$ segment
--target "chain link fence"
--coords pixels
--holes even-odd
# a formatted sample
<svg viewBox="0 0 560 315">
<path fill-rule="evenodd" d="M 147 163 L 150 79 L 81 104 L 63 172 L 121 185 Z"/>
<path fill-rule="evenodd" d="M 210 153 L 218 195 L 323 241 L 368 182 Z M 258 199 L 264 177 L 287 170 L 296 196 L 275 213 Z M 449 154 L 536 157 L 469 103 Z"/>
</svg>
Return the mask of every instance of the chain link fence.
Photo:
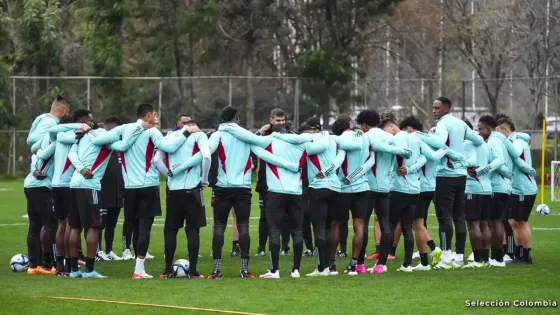
<svg viewBox="0 0 560 315">
<path fill-rule="evenodd" d="M 269 113 L 274 108 L 283 108 L 291 125 L 298 126 L 311 116 L 330 117 L 327 123 L 331 123 L 338 114 L 347 113 L 354 117 L 363 109 L 373 108 L 379 111 L 392 110 L 401 118 L 410 115 L 417 115 L 429 127 L 435 123 L 431 115 L 431 105 L 434 99 L 443 94 L 452 100 L 454 115 L 467 118 L 474 122 L 484 114 L 505 113 L 514 120 L 518 129 L 540 131 L 542 118 L 548 116 L 551 155 L 547 157 L 547 163 L 557 155 L 556 126 L 552 119 L 560 113 L 558 92 L 560 83 L 559 78 L 506 78 L 499 80 L 438 80 L 416 79 L 382 80 L 370 79 L 356 80 L 345 86 L 328 85 L 324 82 L 302 78 L 280 77 L 192 77 L 170 78 L 126 77 L 120 78 L 84 77 L 18 77 L 11 77 L 11 85 L 2 88 L 8 97 L 0 101 L 0 114 L 11 119 L 0 119 L 0 175 L 24 175 L 28 171 L 31 152 L 25 142 L 30 124 L 37 115 L 49 111 L 50 105 L 58 93 L 70 101 L 73 110 L 83 107 L 91 110 L 96 120 L 101 121 L 109 115 L 116 115 L 126 122 L 135 121 L 135 107 L 141 103 L 151 103 L 160 115 L 160 125 L 163 130 L 172 128 L 180 114 L 187 114 L 198 121 L 205 129 L 213 129 L 219 122 L 219 113 L 224 106 L 231 105 L 241 110 L 241 124 L 249 129 L 258 128 L 269 121 Z M 534 158 L 534 163 L 540 163 L 540 159 Z"/>
</svg>

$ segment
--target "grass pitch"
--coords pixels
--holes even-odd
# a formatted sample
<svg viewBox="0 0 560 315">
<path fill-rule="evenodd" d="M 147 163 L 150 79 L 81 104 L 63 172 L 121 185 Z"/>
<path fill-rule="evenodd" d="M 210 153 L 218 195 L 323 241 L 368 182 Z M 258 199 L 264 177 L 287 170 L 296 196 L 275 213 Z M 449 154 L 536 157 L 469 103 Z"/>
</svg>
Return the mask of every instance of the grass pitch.
<svg viewBox="0 0 560 315">
<path fill-rule="evenodd" d="M 474 312 L 491 313 L 505 312 L 540 314 L 558 314 L 558 308 L 537 308 L 525 309 L 512 306 L 513 300 L 553 300 L 560 304 L 560 216 L 560 204 L 551 202 L 547 192 L 546 201 L 551 209 L 551 216 L 537 216 L 534 211 L 531 217 L 534 265 L 529 267 L 515 267 L 405 273 L 396 272 L 403 259 L 403 246 L 399 245 L 396 260 L 388 263 L 388 273 L 381 275 L 340 276 L 321 278 L 307 278 L 303 275 L 314 270 L 314 258 L 303 258 L 301 271 L 303 278 L 293 280 L 289 277 L 292 257 L 281 257 L 280 266 L 281 279 L 239 279 L 239 258 L 228 256 L 231 249 L 231 227 L 227 229 L 224 249 L 223 270 L 224 280 L 157 279 L 133 281 L 134 261 L 108 262 L 96 263 L 96 269 L 109 279 L 69 279 L 52 276 L 29 276 L 11 271 L 8 265 L 9 259 L 17 253 L 27 253 L 26 240 L 27 225 L 25 200 L 22 180 L 0 181 L 0 262 L 4 262 L 4 267 L 0 269 L 0 314 L 74 314 L 87 313 L 118 314 L 146 313 L 151 314 L 210 313 L 200 309 L 207 309 L 264 314 L 391 314 L 461 314 Z M 163 216 L 155 220 L 149 252 L 157 258 L 146 262 L 146 271 L 156 277 L 163 271 Z M 207 276 L 212 270 L 210 219 L 209 226 L 201 230 L 201 256 L 198 271 Z M 53 300 L 34 296 L 46 297 L 51 296 L 187 307 L 199 309 L 179 309 L 77 300 Z M 259 212 L 257 195 L 254 194 L 250 229 L 252 241 L 251 256 L 256 250 Z M 504 300 L 512 303 L 509 308 L 474 308 L 465 306 L 467 300 Z M 268 257 L 251 257 L 250 270 L 256 276 L 265 273 L 269 265 Z M 186 258 L 186 240 L 183 233 L 179 233 L 176 258 Z M 122 254 L 121 243 L 122 215 L 117 229 L 114 247 L 117 254 Z M 432 212 L 427 221 L 433 236 L 437 236 L 437 221 Z M 338 258 L 340 271 L 348 262 L 348 258 Z M 208 205 L 211 193 L 207 189 L 205 196 Z M 207 207 L 207 216 L 212 217 L 211 208 Z M 368 253 L 373 251 L 372 240 Z M 366 261 L 369 268 L 373 261 Z M 467 255 L 471 252 L 467 244 Z"/>
</svg>

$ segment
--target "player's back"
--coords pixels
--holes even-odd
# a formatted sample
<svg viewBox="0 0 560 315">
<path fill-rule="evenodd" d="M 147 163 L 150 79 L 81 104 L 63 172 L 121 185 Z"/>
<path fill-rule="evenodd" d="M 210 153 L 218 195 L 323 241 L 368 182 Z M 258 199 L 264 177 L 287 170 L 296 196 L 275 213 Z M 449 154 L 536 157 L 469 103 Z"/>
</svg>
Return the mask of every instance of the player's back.
<svg viewBox="0 0 560 315">
<path fill-rule="evenodd" d="M 529 174 L 522 172 L 518 166 L 514 166 L 513 169 L 512 188 L 512 192 L 517 195 L 533 195 L 537 193 L 537 185 L 534 177 Z M 530 166 L 532 166 L 532 160 L 530 148 L 527 142 L 521 139 L 517 139 L 513 141 L 513 144 L 516 148 L 518 150 L 520 159 L 526 162 Z"/>
<path fill-rule="evenodd" d="M 484 143 L 478 146 L 474 145 L 470 140 L 465 140 L 464 145 L 467 158 L 467 163 L 470 165 L 475 166 L 481 169 L 485 168 L 488 164 L 488 162 L 490 151 L 487 143 Z M 475 177 L 467 176 L 466 189 L 466 193 L 473 194 L 488 195 L 492 193 L 492 186 L 489 173 L 485 173 Z"/>
<path fill-rule="evenodd" d="M 216 186 L 224 188 L 250 188 L 251 182 L 252 169 L 250 145 L 247 143 L 238 139 L 227 132 L 222 132 L 218 131 L 213 133 L 210 139 L 210 143 L 214 143 L 211 147 L 215 146 L 218 153 L 218 160 L 219 164 L 218 173 L 218 178 Z"/>
<path fill-rule="evenodd" d="M 400 131 L 395 135 L 394 140 L 395 144 L 409 149 L 413 154 L 407 159 L 397 155 L 394 161 L 391 173 L 390 172 L 391 180 L 391 191 L 395 191 L 410 194 L 416 194 L 420 193 L 420 176 L 418 171 L 425 163 L 425 157 L 421 155 L 421 146 L 420 141 L 417 137 L 413 136 L 406 132 Z M 403 176 L 399 176 L 395 170 L 400 167 L 405 167 L 408 169 L 408 173 Z"/>
<path fill-rule="evenodd" d="M 68 131 L 60 133 L 57 136 L 56 146 L 54 156 L 54 169 L 52 187 L 68 187 L 71 179 L 74 168 L 68 156 L 70 150 L 73 144 L 77 142 L 75 138 L 75 134 L 73 130 L 68 130 Z"/>
<path fill-rule="evenodd" d="M 28 175 L 24 181 L 24 187 L 28 188 L 35 187 L 52 187 L 52 183 L 54 171 L 54 161 L 53 154 L 49 154 L 49 156 L 42 157 L 42 153 L 47 151 L 51 143 L 49 133 L 43 135 L 42 139 L 40 141 L 39 148 L 40 150 L 35 155 L 35 162 L 31 164 L 31 171 Z M 34 177 L 33 174 L 35 170 L 36 170 L 44 174 L 47 177 L 41 180 Z"/>
<path fill-rule="evenodd" d="M 370 188 L 373 191 L 383 193 L 388 193 L 390 190 L 390 176 L 395 155 L 385 152 L 379 151 L 375 151 L 371 158 L 375 158 L 375 163 L 372 168 L 372 172 L 368 172 L 368 180 Z M 393 135 L 379 128 L 372 128 L 365 134 L 369 137 L 370 143 L 389 141 L 393 139 Z"/>
<path fill-rule="evenodd" d="M 302 176 L 299 172 L 297 173 L 291 172 L 281 166 L 277 166 L 270 163 L 265 163 L 266 167 L 266 178 L 268 190 L 275 193 L 294 194 L 298 195 L 302 193 Z M 300 163 L 301 168 L 304 162 L 304 152 L 305 150 L 303 145 L 297 145 L 289 143 L 280 139 L 273 139 L 270 145 L 265 149 L 270 153 L 282 159 L 296 163 Z"/>
<path fill-rule="evenodd" d="M 467 137 L 467 133 L 469 128 L 464 121 L 455 117 L 451 114 L 446 114 L 439 120 L 436 128 L 446 128 L 448 135 L 445 144 L 449 149 L 454 151 L 461 155 L 465 153 L 464 148 L 464 142 Z M 465 176 L 467 175 L 466 168 L 462 167 L 449 168 L 447 164 L 448 158 L 442 158 L 439 165 L 437 173 L 438 176 L 447 176 L 452 177 Z"/>
<path fill-rule="evenodd" d="M 341 180 L 351 175 L 352 173 L 361 171 L 361 166 L 370 158 L 369 139 L 360 131 L 355 132 L 347 129 L 341 136 L 337 138 L 339 147 L 346 151 L 346 157 L 340 168 L 339 177 Z M 358 178 L 351 180 L 350 185 L 342 184 L 341 189 L 342 193 L 350 193 L 361 192 L 369 190 L 369 185 L 366 173 Z"/>
<path fill-rule="evenodd" d="M 141 188 L 146 187 L 159 186 L 159 175 L 153 161 L 156 149 L 151 137 L 151 132 L 158 132 L 156 128 L 151 128 L 140 134 L 132 146 L 121 155 L 121 162 L 123 166 L 123 177 L 126 189 Z M 138 130 L 138 125 L 142 123 L 139 121 L 135 123 L 123 125 L 122 136 L 123 140 L 130 136 Z"/>
<path fill-rule="evenodd" d="M 329 189 L 335 191 L 340 192 L 341 188 L 341 184 L 337 172 L 333 171 L 327 174 L 323 174 L 325 178 L 316 178 L 316 175 L 321 171 L 333 165 L 339 151 L 337 142 L 334 136 L 315 134 L 313 136 L 314 141 L 324 141 L 319 139 L 326 136 L 328 142 L 326 150 L 320 153 L 312 155 L 308 155 L 308 173 L 309 187 L 315 189 Z"/>
<path fill-rule="evenodd" d="M 506 154 L 511 162 L 511 159 L 501 139 L 493 131 L 488 139 L 487 143 L 490 152 L 488 156 L 488 163 L 491 164 L 495 159 L 499 160 L 502 164 L 507 166 L 506 161 Z M 493 193 L 500 193 L 509 194 L 511 189 L 510 182 L 508 178 L 502 174 L 500 172 L 499 168 L 490 173 L 490 177 L 492 186 Z M 511 168 L 507 169 L 511 172 Z"/>
<path fill-rule="evenodd" d="M 203 132 L 198 132 L 190 135 L 178 150 L 172 153 L 167 154 L 169 166 L 172 170 L 176 166 L 181 164 L 190 159 L 196 159 L 193 166 L 186 169 L 186 170 L 178 172 L 174 172 L 173 176 L 168 178 L 168 185 L 170 190 L 194 189 L 200 186 L 201 178 L 201 169 L 202 155 L 197 153 L 200 153 L 200 148 L 208 145 L 208 138 Z"/>
<path fill-rule="evenodd" d="M 103 178 L 112 150 L 106 146 L 95 145 L 92 141 L 92 133 L 100 133 L 107 132 L 103 129 L 97 129 L 86 134 L 77 142 L 79 143 L 73 145 L 69 153 L 69 157 L 76 169 L 72 176 L 70 183 L 70 188 L 86 188 L 101 191 L 101 179 Z M 87 180 L 81 173 L 80 166 L 91 170 L 93 177 Z"/>
</svg>

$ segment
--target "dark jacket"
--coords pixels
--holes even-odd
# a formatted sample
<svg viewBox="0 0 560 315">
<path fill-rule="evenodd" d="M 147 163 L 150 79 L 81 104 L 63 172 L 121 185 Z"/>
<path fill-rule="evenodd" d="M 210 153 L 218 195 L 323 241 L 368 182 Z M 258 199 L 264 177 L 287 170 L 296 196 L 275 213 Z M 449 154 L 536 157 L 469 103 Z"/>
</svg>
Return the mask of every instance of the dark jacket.
<svg viewBox="0 0 560 315">
<path fill-rule="evenodd" d="M 104 176 L 101 181 L 101 186 L 102 186 L 100 202 L 103 209 L 114 208 L 122 208 L 123 204 L 124 184 L 123 179 L 121 161 L 117 152 L 112 152 Z"/>
</svg>

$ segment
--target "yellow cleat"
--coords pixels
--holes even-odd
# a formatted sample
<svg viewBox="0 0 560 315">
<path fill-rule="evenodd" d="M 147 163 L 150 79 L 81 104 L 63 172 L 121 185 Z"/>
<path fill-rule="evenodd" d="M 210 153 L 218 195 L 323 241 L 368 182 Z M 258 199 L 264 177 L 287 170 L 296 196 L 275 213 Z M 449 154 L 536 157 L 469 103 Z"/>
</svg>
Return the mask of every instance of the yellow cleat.
<svg viewBox="0 0 560 315">
<path fill-rule="evenodd" d="M 435 247 L 437 248 L 433 251 L 432 251 L 430 255 L 432 256 L 432 266 L 436 266 L 440 263 L 443 253 L 443 252 L 439 247 Z"/>
<path fill-rule="evenodd" d="M 450 270 L 454 269 L 453 265 L 447 263 L 441 262 L 437 264 L 433 269 L 438 270 Z"/>
</svg>

